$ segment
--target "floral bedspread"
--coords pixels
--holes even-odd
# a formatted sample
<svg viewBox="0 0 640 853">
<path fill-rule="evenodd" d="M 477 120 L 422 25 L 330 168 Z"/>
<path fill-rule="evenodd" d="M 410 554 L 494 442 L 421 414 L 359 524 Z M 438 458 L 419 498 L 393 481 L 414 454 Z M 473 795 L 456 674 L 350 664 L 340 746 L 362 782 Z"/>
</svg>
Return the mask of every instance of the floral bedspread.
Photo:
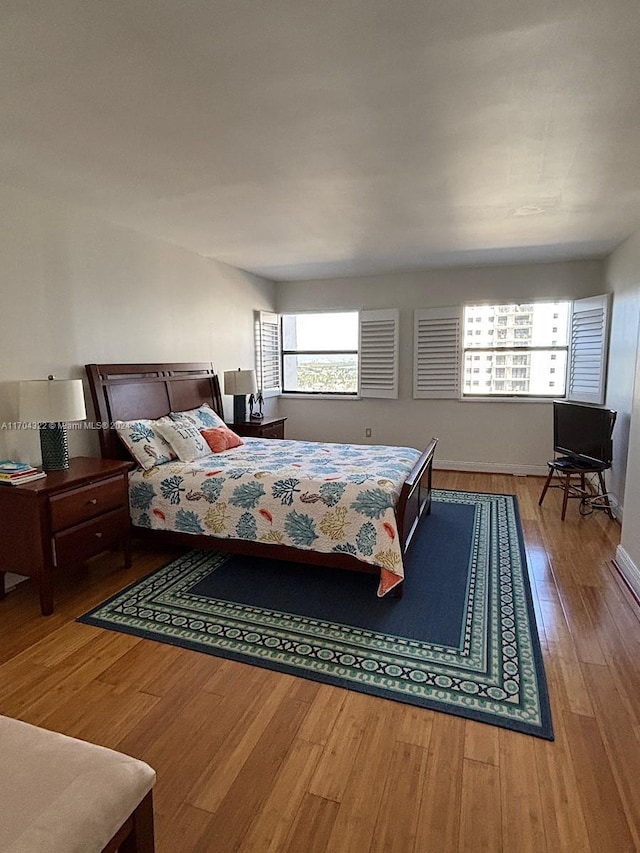
<svg viewBox="0 0 640 853">
<path fill-rule="evenodd" d="M 383 595 L 399 583 L 404 576 L 402 556 L 394 510 L 402 485 L 421 454 L 418 450 L 404 447 L 344 445 L 340 444 L 247 438 L 242 446 L 189 463 L 172 461 L 146 471 L 138 470 L 130 474 L 130 505 L 133 524 L 142 527 L 285 545 L 317 551 L 346 553 L 381 569 L 378 595 Z"/>
</svg>

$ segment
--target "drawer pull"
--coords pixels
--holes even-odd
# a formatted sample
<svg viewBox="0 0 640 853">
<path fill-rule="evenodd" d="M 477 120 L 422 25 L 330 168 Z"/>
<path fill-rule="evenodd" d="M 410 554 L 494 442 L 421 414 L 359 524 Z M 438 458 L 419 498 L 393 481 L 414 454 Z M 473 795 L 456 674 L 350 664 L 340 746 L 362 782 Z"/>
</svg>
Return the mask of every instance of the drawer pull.
<svg viewBox="0 0 640 853">
<path fill-rule="evenodd" d="M 96 538 L 102 538 L 103 535 L 102 532 L 99 532 L 95 533 Z"/>
<path fill-rule="evenodd" d="M 95 505 L 97 504 L 97 500 L 98 499 L 94 498 L 89 500 L 86 502 L 90 505 Z"/>
</svg>

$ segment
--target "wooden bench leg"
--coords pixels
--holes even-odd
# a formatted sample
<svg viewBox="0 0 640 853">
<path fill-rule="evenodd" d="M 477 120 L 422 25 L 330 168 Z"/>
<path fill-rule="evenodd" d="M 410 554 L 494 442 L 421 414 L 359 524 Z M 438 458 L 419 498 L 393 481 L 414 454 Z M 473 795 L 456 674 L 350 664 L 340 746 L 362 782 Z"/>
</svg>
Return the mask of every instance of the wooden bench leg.
<svg viewBox="0 0 640 853">
<path fill-rule="evenodd" d="M 541 495 L 538 504 L 540 506 L 542 505 L 544 498 L 548 490 L 552 477 L 554 473 L 554 469 L 549 466 L 549 472 Z"/>
<path fill-rule="evenodd" d="M 152 791 L 150 791 L 134 811 L 126 823 L 106 848 L 104 848 L 103 853 L 143 853 L 154 853 L 155 849 L 154 832 Z M 126 837 L 122 837 L 126 831 Z"/>
<path fill-rule="evenodd" d="M 606 487 L 604 477 L 602 471 L 597 471 L 598 476 L 602 499 L 606 507 L 606 511 L 611 519 L 614 519 L 614 514 L 613 514 L 608 495 L 606 491 Z"/>
<path fill-rule="evenodd" d="M 120 853 L 154 853 L 155 848 L 154 835 L 153 806 L 152 792 L 150 791 L 142 801 L 133 814 L 133 826 L 131 834 L 120 847 Z"/>
<path fill-rule="evenodd" d="M 569 473 L 565 473 L 565 481 L 563 501 L 561 520 L 564 521 L 565 519 L 566 511 L 570 490 L 570 479 L 571 475 Z"/>
</svg>

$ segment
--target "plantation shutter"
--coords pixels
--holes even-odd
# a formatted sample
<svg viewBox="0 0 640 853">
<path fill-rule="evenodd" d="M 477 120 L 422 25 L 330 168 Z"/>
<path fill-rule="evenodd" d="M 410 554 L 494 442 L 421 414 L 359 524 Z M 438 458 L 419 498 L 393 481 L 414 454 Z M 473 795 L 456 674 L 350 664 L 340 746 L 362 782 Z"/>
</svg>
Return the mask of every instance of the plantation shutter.
<svg viewBox="0 0 640 853">
<path fill-rule="evenodd" d="M 395 309 L 382 309 L 380 310 L 361 311 L 359 329 L 359 393 L 361 397 L 398 398 L 398 355 L 399 333 L 399 311 Z"/>
<path fill-rule="evenodd" d="M 569 401 L 599 404 L 603 404 L 605 397 L 606 367 L 608 344 L 610 295 L 602 295 L 578 300 L 573 303 L 572 309 L 570 347 L 568 363 L 567 397 Z"/>
<path fill-rule="evenodd" d="M 460 394 L 460 333 L 461 323 L 459 306 L 445 308 L 417 309 L 414 313 L 414 398 L 458 398 Z"/>
<path fill-rule="evenodd" d="M 264 397 L 274 396 L 281 393 L 281 352 L 279 315 L 271 312 L 260 311 L 257 326 L 257 360 L 258 384 Z"/>
</svg>

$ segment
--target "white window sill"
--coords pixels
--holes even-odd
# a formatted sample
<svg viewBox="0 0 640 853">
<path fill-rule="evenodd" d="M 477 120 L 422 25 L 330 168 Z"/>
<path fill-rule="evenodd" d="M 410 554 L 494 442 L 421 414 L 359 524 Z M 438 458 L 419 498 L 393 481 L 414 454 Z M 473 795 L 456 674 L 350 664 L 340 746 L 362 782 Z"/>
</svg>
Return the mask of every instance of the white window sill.
<svg viewBox="0 0 640 853">
<path fill-rule="evenodd" d="M 316 400 L 349 401 L 357 401 L 363 399 L 357 395 L 326 394 L 320 393 L 316 394 L 294 393 L 296 394 L 286 393 L 282 393 L 280 396 L 281 399 L 296 400 Z"/>
<path fill-rule="evenodd" d="M 522 397 L 506 396 L 502 397 L 472 396 L 466 396 L 453 399 L 458 402 L 507 403 L 522 403 L 529 404 L 533 403 L 538 404 L 544 403 L 551 404 L 555 400 L 561 400 L 566 399 L 562 396 L 554 397 Z M 359 401 L 363 399 L 361 396 L 324 394 L 297 394 L 283 393 L 279 395 L 280 399 L 292 400 L 353 401 Z M 412 398 L 415 399 L 430 399 L 428 398 Z"/>
<path fill-rule="evenodd" d="M 555 397 L 530 397 L 504 396 L 470 396 L 466 395 L 458 398 L 459 402 L 518 403 L 546 403 L 551 404 L 555 400 L 561 400 L 565 399 L 563 395 Z"/>
</svg>

